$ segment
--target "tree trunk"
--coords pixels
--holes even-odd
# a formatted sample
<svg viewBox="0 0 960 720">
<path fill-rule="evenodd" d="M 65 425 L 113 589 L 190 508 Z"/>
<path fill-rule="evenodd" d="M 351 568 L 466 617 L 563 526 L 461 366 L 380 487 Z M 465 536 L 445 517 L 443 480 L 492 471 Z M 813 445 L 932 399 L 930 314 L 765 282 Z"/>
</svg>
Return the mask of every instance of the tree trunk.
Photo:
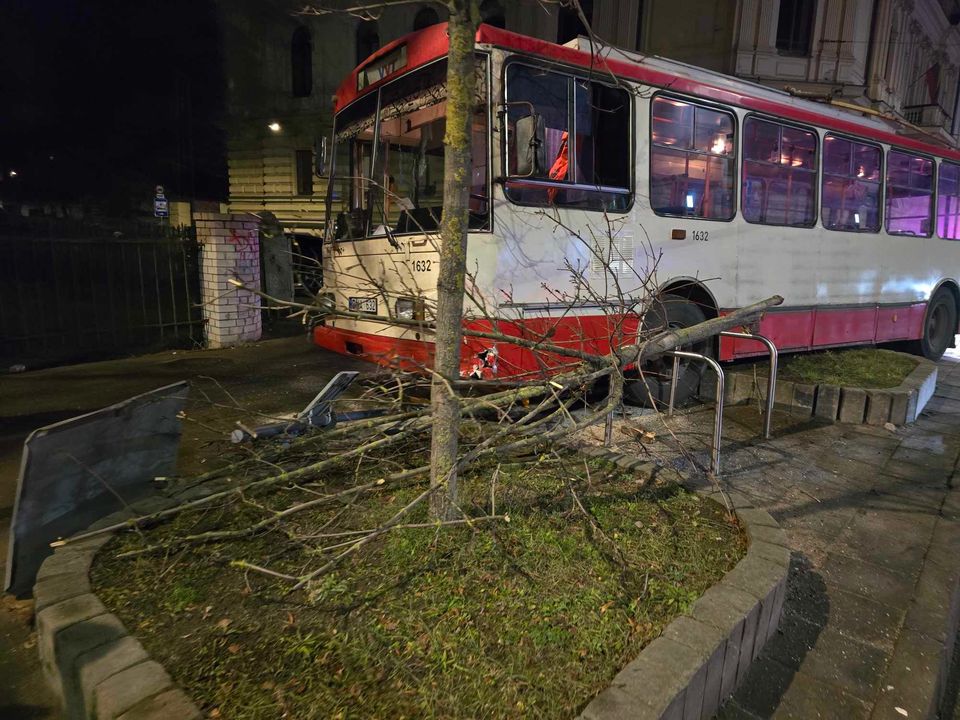
<svg viewBox="0 0 960 720">
<path fill-rule="evenodd" d="M 459 378 L 464 292 L 472 149 L 471 125 L 475 95 L 474 47 L 478 13 L 474 0 L 448 0 L 449 18 L 448 32 L 449 36 L 443 210 L 440 232 L 440 263 L 437 287 L 434 370 L 431 391 L 433 422 L 431 446 L 431 514 L 435 519 L 448 520 L 456 515 L 457 491 L 456 467 L 460 411 L 458 399 L 451 381 Z"/>
</svg>

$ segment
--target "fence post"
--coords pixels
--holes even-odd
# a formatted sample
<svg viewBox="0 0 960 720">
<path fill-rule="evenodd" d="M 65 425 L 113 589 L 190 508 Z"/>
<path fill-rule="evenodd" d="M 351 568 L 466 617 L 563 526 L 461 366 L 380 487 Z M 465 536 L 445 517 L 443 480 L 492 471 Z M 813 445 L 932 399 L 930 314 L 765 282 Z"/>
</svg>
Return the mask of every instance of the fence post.
<svg viewBox="0 0 960 720">
<path fill-rule="evenodd" d="M 260 264 L 259 219 L 249 214 L 195 213 L 194 217 L 198 243 L 200 248 L 201 284 L 206 345 L 210 348 L 219 348 L 257 340 L 261 335 L 260 298 L 251 292 L 238 289 L 230 283 L 231 278 L 239 280 L 248 287 L 260 290 Z"/>
</svg>

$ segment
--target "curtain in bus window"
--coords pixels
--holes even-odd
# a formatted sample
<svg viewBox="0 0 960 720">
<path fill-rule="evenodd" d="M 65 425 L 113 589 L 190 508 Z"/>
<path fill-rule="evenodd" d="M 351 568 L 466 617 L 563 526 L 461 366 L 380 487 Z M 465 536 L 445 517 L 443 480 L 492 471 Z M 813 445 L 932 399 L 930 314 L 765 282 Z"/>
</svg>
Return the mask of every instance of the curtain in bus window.
<svg viewBox="0 0 960 720">
<path fill-rule="evenodd" d="M 651 206 L 656 213 L 726 220 L 734 216 L 734 157 L 735 151 L 734 122 L 732 114 L 703 107 L 671 98 L 657 97 L 652 104 L 651 135 L 651 171 L 650 188 Z"/>
<path fill-rule="evenodd" d="M 881 150 L 875 146 L 859 143 L 828 134 L 823 141 L 823 176 L 821 193 L 822 219 L 825 229 L 835 230 L 877 232 L 880 228 L 880 178 L 882 159 Z"/>
<path fill-rule="evenodd" d="M 960 239 L 960 165 L 947 162 L 942 162 L 939 169 L 938 179 L 937 224 L 937 233 L 940 238 L 955 240 Z"/>
<path fill-rule="evenodd" d="M 751 117 L 746 119 L 743 126 L 743 169 L 742 210 L 746 221 L 754 223 L 810 227 L 815 223 L 815 190 L 817 166 L 815 133 Z"/>
<path fill-rule="evenodd" d="M 888 154 L 886 201 L 886 228 L 888 233 L 930 237 L 931 232 L 931 218 L 933 195 L 933 163 L 931 159 L 891 150 Z"/>
</svg>

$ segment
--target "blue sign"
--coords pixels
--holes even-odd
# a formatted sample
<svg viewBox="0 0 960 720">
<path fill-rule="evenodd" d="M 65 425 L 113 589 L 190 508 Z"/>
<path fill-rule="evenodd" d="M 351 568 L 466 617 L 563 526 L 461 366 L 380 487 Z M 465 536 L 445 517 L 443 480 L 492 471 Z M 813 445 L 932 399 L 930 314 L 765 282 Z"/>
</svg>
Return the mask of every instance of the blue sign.
<svg viewBox="0 0 960 720">
<path fill-rule="evenodd" d="M 168 217 L 169 213 L 168 200 L 162 196 L 156 196 L 154 202 L 154 217 Z"/>
</svg>

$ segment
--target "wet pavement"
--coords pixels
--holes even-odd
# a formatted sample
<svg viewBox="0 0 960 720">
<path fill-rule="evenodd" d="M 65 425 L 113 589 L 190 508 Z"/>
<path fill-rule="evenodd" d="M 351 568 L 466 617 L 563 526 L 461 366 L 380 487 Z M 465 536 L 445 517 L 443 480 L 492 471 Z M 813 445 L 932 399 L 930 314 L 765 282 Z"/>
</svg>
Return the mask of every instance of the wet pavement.
<svg viewBox="0 0 960 720">
<path fill-rule="evenodd" d="M 172 351 L 118 360 L 84 364 L 12 375 L 0 375 L 0 578 L 4 571 L 8 537 L 23 442 L 33 429 L 121 401 L 134 395 L 184 379 L 192 381 L 178 460 L 179 474 L 199 473 L 213 465 L 229 443 L 226 438 L 237 419 L 249 424 L 265 423 L 254 412 L 270 415 L 299 410 L 341 369 L 372 373 L 373 365 L 317 349 L 301 335 L 222 350 Z M 1 595 L 0 600 L 0 720 L 54 720 L 61 717 L 57 701 L 48 689 L 40 671 L 34 633 L 31 629 L 32 604 Z"/>
<path fill-rule="evenodd" d="M 793 559 L 781 632 L 769 642 L 742 686 L 720 712 L 719 718 L 923 718 L 923 698 L 935 693 L 937 651 L 943 652 L 946 612 L 926 612 L 927 605 L 947 603 L 959 571 L 957 508 L 949 490 L 960 478 L 955 469 L 960 451 L 960 357 L 947 357 L 939 363 L 937 392 L 915 425 L 889 429 L 861 425 L 830 425 L 775 412 L 773 440 L 759 440 L 762 419 L 757 406 L 734 406 L 725 411 L 720 482 L 770 512 L 787 532 Z M 646 415 L 617 421 L 616 449 L 688 470 L 708 467 L 713 409 L 694 409 L 667 419 Z M 632 425 L 652 433 L 645 438 L 628 429 Z M 594 440 L 602 436 L 602 429 L 593 430 Z"/>
</svg>

